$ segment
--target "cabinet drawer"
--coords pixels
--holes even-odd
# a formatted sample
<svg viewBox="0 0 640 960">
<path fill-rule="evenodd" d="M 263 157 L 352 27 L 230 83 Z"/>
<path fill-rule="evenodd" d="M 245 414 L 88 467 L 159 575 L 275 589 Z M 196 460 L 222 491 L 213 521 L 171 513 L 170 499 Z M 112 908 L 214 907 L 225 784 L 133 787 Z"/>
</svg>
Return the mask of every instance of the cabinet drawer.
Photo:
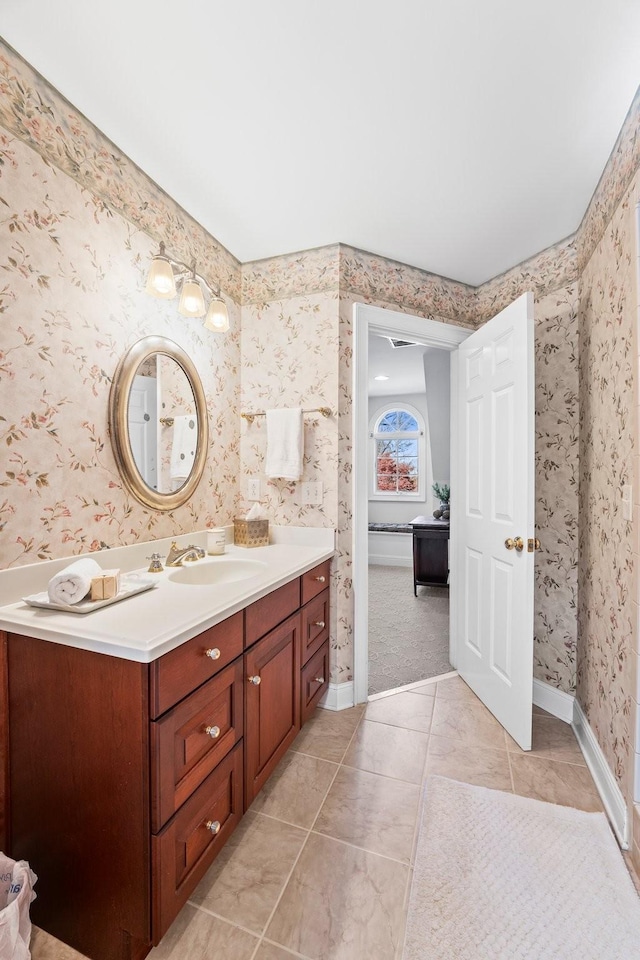
<svg viewBox="0 0 640 960">
<path fill-rule="evenodd" d="M 300 607 L 300 578 L 295 579 L 247 607 L 245 611 L 245 648 L 250 646 L 293 613 Z"/>
<path fill-rule="evenodd" d="M 239 743 L 221 762 L 177 813 L 160 834 L 152 837 L 152 886 L 154 893 L 152 924 L 153 930 L 153 943 L 157 944 L 235 828 L 242 815 L 242 743 Z M 218 833 L 213 833 L 207 824 L 219 824 Z"/>
<path fill-rule="evenodd" d="M 310 600 L 329 587 L 330 577 L 330 560 L 327 560 L 301 576 L 302 592 L 302 604 L 306 604 Z"/>
<path fill-rule="evenodd" d="M 235 615 L 203 632 L 152 663 L 150 673 L 150 714 L 154 720 L 206 681 L 242 653 L 243 645 L 243 614 L 241 610 Z"/>
<path fill-rule="evenodd" d="M 303 669 L 301 675 L 301 723 L 305 723 L 309 718 L 327 689 L 329 681 L 329 644 L 328 639 L 321 648 L 316 652 Z"/>
<path fill-rule="evenodd" d="M 322 645 L 329 637 L 330 596 L 328 588 L 302 608 L 302 653 L 301 661 L 304 665 L 309 659 Z"/>
<path fill-rule="evenodd" d="M 158 831 L 241 738 L 243 733 L 243 678 L 242 659 L 238 660 L 208 681 L 157 721 L 151 723 L 152 813 L 152 833 Z"/>
</svg>

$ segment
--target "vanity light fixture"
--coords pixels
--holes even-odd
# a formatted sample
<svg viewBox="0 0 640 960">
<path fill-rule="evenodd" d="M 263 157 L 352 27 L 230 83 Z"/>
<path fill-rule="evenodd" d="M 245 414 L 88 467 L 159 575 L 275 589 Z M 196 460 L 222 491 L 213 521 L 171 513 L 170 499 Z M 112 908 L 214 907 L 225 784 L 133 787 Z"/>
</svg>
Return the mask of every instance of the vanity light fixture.
<svg viewBox="0 0 640 960">
<path fill-rule="evenodd" d="M 179 313 L 187 317 L 202 317 L 207 312 L 201 287 L 197 280 L 194 266 L 191 272 L 191 277 L 183 279 L 181 294 L 178 309 Z"/>
<path fill-rule="evenodd" d="M 164 253 L 165 248 L 164 243 L 160 242 L 160 253 L 153 258 L 147 279 L 146 292 L 155 297 L 163 299 L 172 299 L 176 294 L 176 286 L 174 274 L 169 258 Z"/>
<path fill-rule="evenodd" d="M 212 297 L 204 323 L 204 327 L 214 332 L 226 332 L 229 328 L 229 319 L 226 305 L 220 295 L 220 291 L 218 288 L 218 293 Z"/>
<path fill-rule="evenodd" d="M 227 307 L 221 296 L 220 287 L 216 289 L 201 275 L 197 273 L 195 261 L 191 266 L 167 256 L 164 243 L 160 241 L 159 252 L 152 259 L 146 285 L 146 292 L 152 296 L 162 299 L 171 299 L 176 296 L 178 283 L 182 285 L 178 310 L 181 315 L 188 317 L 205 317 L 204 326 L 213 332 L 226 332 L 229 328 L 229 321 Z M 203 287 L 210 298 L 208 310 L 204 297 Z"/>
</svg>

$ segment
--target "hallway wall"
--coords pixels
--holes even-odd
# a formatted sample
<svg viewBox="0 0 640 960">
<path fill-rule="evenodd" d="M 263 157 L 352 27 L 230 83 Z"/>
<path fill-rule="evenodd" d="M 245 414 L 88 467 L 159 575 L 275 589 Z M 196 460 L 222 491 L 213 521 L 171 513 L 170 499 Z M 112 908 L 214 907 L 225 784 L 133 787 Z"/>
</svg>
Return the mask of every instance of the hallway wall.
<svg viewBox="0 0 640 960">
<path fill-rule="evenodd" d="M 582 272 L 580 280 L 580 422 L 578 666 L 578 699 L 622 790 L 630 798 L 632 789 L 637 658 L 637 599 L 638 509 L 632 522 L 623 518 L 621 498 L 623 484 L 633 484 L 637 495 L 638 474 L 634 477 L 637 429 L 637 261 L 635 230 L 635 202 L 640 176 L 636 175 Z"/>
</svg>

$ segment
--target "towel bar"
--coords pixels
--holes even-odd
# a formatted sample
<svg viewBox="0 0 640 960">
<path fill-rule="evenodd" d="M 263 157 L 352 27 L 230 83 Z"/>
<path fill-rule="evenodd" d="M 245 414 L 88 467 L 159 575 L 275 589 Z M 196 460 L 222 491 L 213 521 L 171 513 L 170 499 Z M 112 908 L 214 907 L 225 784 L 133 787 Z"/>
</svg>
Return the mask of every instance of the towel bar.
<svg viewBox="0 0 640 960">
<path fill-rule="evenodd" d="M 317 412 L 326 418 L 331 416 L 332 412 L 331 408 L 322 406 L 324 407 L 314 408 L 310 410 L 303 410 L 304 414 L 316 413 Z M 267 414 L 263 411 L 261 412 L 253 412 L 249 413 L 243 412 L 239 415 L 249 423 L 252 423 L 256 417 L 263 417 Z"/>
</svg>

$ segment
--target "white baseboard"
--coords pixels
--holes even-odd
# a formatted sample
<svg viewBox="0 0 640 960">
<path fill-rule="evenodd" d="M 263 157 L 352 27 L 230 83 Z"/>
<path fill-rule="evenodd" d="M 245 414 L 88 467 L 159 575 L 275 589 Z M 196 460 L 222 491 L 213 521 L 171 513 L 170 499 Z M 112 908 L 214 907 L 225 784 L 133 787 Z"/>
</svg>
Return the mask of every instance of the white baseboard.
<svg viewBox="0 0 640 960">
<path fill-rule="evenodd" d="M 533 703 L 540 708 L 569 724 L 574 721 L 574 697 L 538 679 L 533 679 Z"/>
<path fill-rule="evenodd" d="M 344 683 L 336 684 L 330 683 L 327 691 L 324 697 L 320 702 L 320 706 L 326 709 L 337 711 L 349 708 L 354 706 L 354 688 L 353 681 L 349 681 Z"/>
<path fill-rule="evenodd" d="M 408 558 L 400 556 L 376 555 L 369 555 L 368 559 L 369 565 L 382 565 L 407 567 L 411 568 L 413 564 L 412 558 Z"/>
<path fill-rule="evenodd" d="M 629 849 L 628 820 L 626 804 L 622 793 L 598 742 L 578 701 L 574 699 L 574 713 L 573 728 L 589 769 L 592 775 L 607 814 L 621 846 L 624 850 Z"/>
</svg>

